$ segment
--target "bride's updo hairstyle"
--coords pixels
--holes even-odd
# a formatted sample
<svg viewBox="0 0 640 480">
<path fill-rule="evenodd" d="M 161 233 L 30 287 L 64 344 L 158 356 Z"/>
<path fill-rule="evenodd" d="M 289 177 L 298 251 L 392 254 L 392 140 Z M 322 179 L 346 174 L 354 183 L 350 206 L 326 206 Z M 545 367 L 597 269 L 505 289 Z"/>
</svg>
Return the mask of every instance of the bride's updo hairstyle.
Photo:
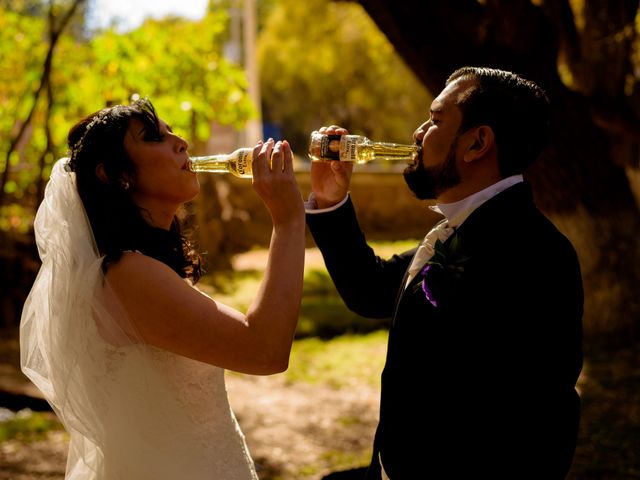
<svg viewBox="0 0 640 480">
<path fill-rule="evenodd" d="M 102 269 L 107 270 L 110 262 L 117 261 L 125 251 L 138 251 L 165 263 L 182 277 L 197 282 L 201 274 L 200 257 L 183 234 L 179 219 L 174 217 L 169 231 L 153 226 L 146 221 L 142 211 L 133 201 L 132 194 L 136 187 L 136 172 L 134 163 L 124 150 L 124 138 L 132 119 L 137 119 L 144 124 L 147 134 L 150 138 L 159 137 L 159 121 L 153 105 L 148 99 L 140 99 L 129 105 L 115 105 L 89 115 L 72 127 L 68 135 L 70 158 L 67 169 L 75 172 L 78 192 L 86 211 L 95 239 L 99 253 L 105 256 Z M 100 178 L 97 173 L 97 167 L 102 163 L 104 175 Z"/>
</svg>

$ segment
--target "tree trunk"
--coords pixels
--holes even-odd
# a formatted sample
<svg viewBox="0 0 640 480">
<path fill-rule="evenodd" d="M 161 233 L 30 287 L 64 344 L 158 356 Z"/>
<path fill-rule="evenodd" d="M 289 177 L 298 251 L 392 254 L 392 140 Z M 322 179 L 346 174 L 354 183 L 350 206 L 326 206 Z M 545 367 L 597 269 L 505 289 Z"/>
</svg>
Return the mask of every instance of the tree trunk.
<svg viewBox="0 0 640 480">
<path fill-rule="evenodd" d="M 616 156 L 611 134 L 602 128 L 602 116 L 594 116 L 594 107 L 611 104 L 601 100 L 617 96 L 615 119 L 622 110 L 620 89 L 626 84 L 609 77 L 626 77 L 630 63 L 620 58 L 628 55 L 631 42 L 627 36 L 622 35 L 616 47 L 601 48 L 605 53 L 589 63 L 580 52 L 579 35 L 568 1 L 557 0 L 539 8 L 529 0 L 488 0 L 482 4 L 475 0 L 442 1 L 412 0 L 397 2 L 390 0 L 359 0 L 408 64 L 431 92 L 437 94 L 443 87 L 446 79 L 456 68 L 467 65 L 486 66 L 513 71 L 538 83 L 547 91 L 553 106 L 553 131 L 550 145 L 536 165 L 528 173 L 538 205 L 574 243 L 580 259 L 585 287 L 585 332 L 593 335 L 627 332 L 634 336 L 640 317 L 640 304 L 636 289 L 640 285 L 639 252 L 640 213 L 622 163 Z M 609 8 L 608 15 L 598 17 L 607 1 L 587 2 L 584 14 L 591 26 L 598 18 L 615 31 L 615 25 L 631 25 L 639 4 L 626 1 L 620 9 Z M 598 73 L 598 78 L 588 83 L 591 96 L 571 90 L 561 80 L 558 67 L 559 58 L 573 59 L 568 65 L 580 65 L 582 75 L 589 77 Z M 541 267 L 553 274 L 553 264 Z M 606 113 L 611 117 L 611 106 Z"/>
</svg>

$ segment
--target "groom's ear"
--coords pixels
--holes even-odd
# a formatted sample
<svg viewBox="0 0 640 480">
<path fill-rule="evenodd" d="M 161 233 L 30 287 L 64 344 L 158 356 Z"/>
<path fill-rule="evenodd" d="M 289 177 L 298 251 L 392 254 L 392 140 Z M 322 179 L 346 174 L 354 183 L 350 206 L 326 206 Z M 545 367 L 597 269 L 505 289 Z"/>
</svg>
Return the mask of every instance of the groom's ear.
<svg viewBox="0 0 640 480">
<path fill-rule="evenodd" d="M 468 163 L 475 161 L 486 156 L 495 149 L 495 135 L 490 126 L 482 125 L 473 129 L 469 132 L 472 136 L 468 147 L 465 152 L 463 160 Z"/>
</svg>

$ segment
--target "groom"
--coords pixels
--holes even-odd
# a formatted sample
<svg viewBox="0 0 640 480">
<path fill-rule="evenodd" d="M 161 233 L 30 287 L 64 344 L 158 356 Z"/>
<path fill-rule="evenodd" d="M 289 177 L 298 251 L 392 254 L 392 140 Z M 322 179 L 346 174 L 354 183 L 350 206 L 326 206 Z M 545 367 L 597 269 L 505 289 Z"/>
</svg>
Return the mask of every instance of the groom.
<svg viewBox="0 0 640 480">
<path fill-rule="evenodd" d="M 380 417 L 366 479 L 416 480 L 521 479 L 544 480 L 564 479 L 570 469 L 578 432 L 580 401 L 575 387 L 582 365 L 581 343 L 583 296 L 580 268 L 573 246 L 534 205 L 531 189 L 522 176 L 544 147 L 549 121 L 549 102 L 540 87 L 508 71 L 465 67 L 454 72 L 437 98 L 431 103 L 430 118 L 415 131 L 414 139 L 423 148 L 415 162 L 404 171 L 406 183 L 419 199 L 434 199 L 444 220 L 418 248 L 382 261 L 367 245 L 348 193 L 352 165 L 335 162 L 313 162 L 311 174 L 312 194 L 307 206 L 307 223 L 346 306 L 365 317 L 391 317 L 386 364 L 382 376 Z M 332 125 L 320 132 L 346 134 L 347 130 Z"/>
</svg>

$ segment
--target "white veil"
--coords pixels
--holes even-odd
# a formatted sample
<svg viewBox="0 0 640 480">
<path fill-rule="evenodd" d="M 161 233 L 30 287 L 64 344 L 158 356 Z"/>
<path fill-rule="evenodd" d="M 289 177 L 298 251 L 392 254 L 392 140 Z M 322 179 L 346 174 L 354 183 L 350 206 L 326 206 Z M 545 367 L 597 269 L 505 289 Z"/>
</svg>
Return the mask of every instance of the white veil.
<svg viewBox="0 0 640 480">
<path fill-rule="evenodd" d="M 67 158 L 56 161 L 33 227 L 42 265 L 23 309 L 20 331 L 21 364 L 23 372 L 42 392 L 70 434 L 66 479 L 99 479 L 256 478 L 244 441 L 228 405 L 222 370 L 154 348 L 125 334 L 121 326 L 129 319 L 105 279 L 102 264 L 84 208 L 76 188 L 75 174 L 65 169 Z M 231 453 L 216 450 L 226 444 L 231 445 Z"/>
<path fill-rule="evenodd" d="M 110 317 L 96 310 L 102 308 L 96 300 L 97 286 L 105 280 L 102 271 L 102 259 L 99 255 L 85 211 L 76 189 L 75 174 L 65 169 L 68 159 L 64 158 L 55 163 L 41 204 L 36 215 L 34 227 L 38 249 L 42 264 L 23 309 L 20 330 L 21 365 L 23 371 L 41 391 L 72 436 L 68 465 L 82 457 L 87 468 L 95 468 L 100 459 L 87 459 L 87 455 L 95 456 L 100 450 L 97 446 L 103 433 L 100 419 L 104 418 L 107 394 L 87 387 L 86 375 L 101 376 L 107 389 L 107 369 L 113 368 L 105 359 L 105 350 L 95 343 L 98 336 L 95 318 L 110 332 L 103 336 L 130 343 L 115 321 L 108 324 L 103 320 Z"/>
</svg>

